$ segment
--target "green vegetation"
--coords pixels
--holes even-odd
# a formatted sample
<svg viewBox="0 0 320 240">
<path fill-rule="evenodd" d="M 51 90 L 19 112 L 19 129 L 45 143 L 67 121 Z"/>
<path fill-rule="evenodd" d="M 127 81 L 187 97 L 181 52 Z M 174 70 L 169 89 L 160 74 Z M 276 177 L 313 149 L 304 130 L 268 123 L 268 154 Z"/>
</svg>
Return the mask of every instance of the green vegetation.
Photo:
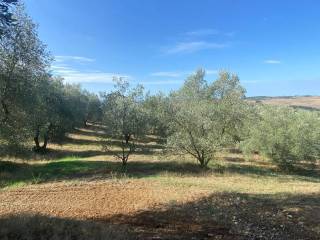
<svg viewBox="0 0 320 240">
<path fill-rule="evenodd" d="M 256 117 L 246 124 L 250 125 L 247 128 L 249 133 L 247 137 L 242 143 L 242 149 L 247 153 L 252 153 L 256 151 L 270 159 L 283 168 L 289 168 L 298 163 L 304 161 L 315 163 L 320 157 L 320 115 L 318 112 L 314 112 L 302 110 L 297 110 L 287 107 L 261 106 L 256 109 Z"/>
<path fill-rule="evenodd" d="M 139 137 L 147 133 L 147 129 L 145 128 L 146 118 L 142 106 L 144 98 L 142 85 L 134 89 L 129 89 L 129 83 L 120 78 L 121 79 L 115 79 L 116 85 L 116 90 L 113 92 L 104 96 L 103 109 L 104 118 L 103 121 L 107 127 L 106 130 L 109 135 L 110 136 L 116 139 L 121 139 L 120 143 L 121 153 L 115 153 L 115 156 L 122 161 L 123 166 L 126 166 L 130 154 L 134 152 L 136 147 L 135 142 L 135 138 Z M 108 143 L 104 147 L 108 150 Z"/>
<path fill-rule="evenodd" d="M 222 189 L 227 188 L 237 190 L 248 188 L 240 184 L 227 187 L 229 180 L 237 176 L 243 176 L 251 179 L 260 178 L 260 182 L 256 182 L 258 188 L 263 187 L 263 183 L 268 182 L 274 184 L 278 181 L 303 181 L 320 183 L 319 174 L 318 169 L 313 169 L 306 165 L 304 168 L 296 169 L 290 173 L 265 166 L 261 166 L 255 162 L 238 162 L 237 158 L 229 158 L 230 153 L 226 152 L 222 158 L 216 163 L 213 162 L 209 164 L 207 169 L 202 169 L 193 164 L 191 157 L 183 160 L 172 160 L 169 156 L 159 155 L 151 162 L 134 160 L 128 163 L 128 167 L 124 170 L 120 162 L 97 160 L 88 160 L 87 158 L 71 157 L 61 159 L 42 162 L 28 163 L 20 163 L 8 161 L 0 162 L 0 169 L 1 175 L 0 184 L 0 188 L 13 187 L 19 187 L 31 184 L 38 184 L 48 182 L 81 180 L 86 180 L 91 178 L 108 179 L 119 179 L 152 178 L 156 179 L 162 182 L 178 183 L 186 186 L 190 186 L 212 187 L 212 182 L 207 180 L 211 178 L 225 178 L 225 183 L 221 182 L 215 186 Z M 202 177 L 202 180 L 197 182 L 189 182 L 187 177 Z M 147 156 L 148 152 L 136 152 L 137 156 Z M 184 181 L 180 181 L 179 177 L 184 177 Z M 114 144 L 113 148 L 117 148 Z"/>
<path fill-rule="evenodd" d="M 18 2 L 18 0 L 0 0 L 0 38 L 2 34 L 3 35 L 5 31 L 5 27 L 10 25 L 14 24 L 13 14 L 12 13 L 10 10 L 11 7 L 15 6 Z"/>
<path fill-rule="evenodd" d="M 52 76 L 49 70 L 52 58 L 45 46 L 39 39 L 36 26 L 21 5 L 16 6 L 11 14 L 9 4 L 15 6 L 16 1 L 0 0 L 0 199 L 4 202 L 11 197 L 15 201 L 23 196 L 34 196 L 26 191 L 21 196 L 12 189 L 28 185 L 37 185 L 34 192 L 41 192 L 37 187 L 49 190 L 45 194 L 50 195 L 50 185 L 68 183 L 87 184 L 85 189 L 76 189 L 70 199 L 59 205 L 69 204 L 67 209 L 53 210 L 49 208 L 50 215 L 7 215 L 12 209 L 5 204 L 1 205 L 0 222 L 0 238 L 8 239 L 37 238 L 39 231 L 42 239 L 129 239 L 128 233 L 121 228 L 106 228 L 103 222 L 134 226 L 130 237 L 142 234 L 144 240 L 156 231 L 169 239 L 173 234 L 189 240 L 195 231 L 202 240 L 210 237 L 212 224 L 229 239 L 258 239 L 281 239 L 285 236 L 312 239 L 320 233 L 310 209 L 318 213 L 319 203 L 320 111 L 311 111 L 289 107 L 269 106 L 248 101 L 245 96 L 246 92 L 237 75 L 224 71 L 220 72 L 217 80 L 208 83 L 204 70 L 200 69 L 188 77 L 181 88 L 168 94 L 159 93 L 154 95 L 144 92 L 143 86 L 132 87 L 123 78 L 115 78 L 115 90 L 97 95 L 83 90 L 80 85 L 66 84 L 62 78 Z M 41 198 L 37 205 L 25 206 L 21 201 L 17 213 L 25 209 L 32 211 L 43 204 Z M 292 221 L 292 207 L 301 214 Z M 114 207 L 122 209 L 118 214 L 107 212 Z M 81 221 L 62 217 L 69 214 L 75 218 L 86 218 Z M 160 210 L 154 208 L 148 212 L 144 208 L 162 205 Z M 52 199 L 44 207 L 56 204 L 57 198 Z M 88 201 L 72 209 L 82 198 Z M 106 200 L 110 192 L 115 189 L 116 194 Z M 98 204 L 95 198 L 104 191 Z M 122 212 L 128 206 L 135 210 Z M 91 215 L 80 215 L 87 210 Z M 93 185 L 94 191 L 87 196 Z M 97 223 L 86 220 L 95 219 Z"/>
<path fill-rule="evenodd" d="M 109 151 L 126 165 L 130 155 L 137 150 L 136 142 L 147 135 L 154 134 L 162 137 L 168 151 L 181 154 L 188 154 L 195 158 L 201 167 L 206 167 L 211 160 L 215 160 L 217 153 L 226 148 L 237 148 L 239 144 L 246 154 L 259 153 L 272 160 L 282 168 L 289 168 L 300 162 L 316 162 L 319 158 L 320 148 L 319 113 L 288 108 L 268 107 L 256 107 L 257 104 L 249 104 L 245 99 L 245 89 L 240 85 L 239 76 L 222 71 L 216 81 L 209 83 L 205 80 L 205 71 L 199 70 L 188 78 L 180 89 L 166 96 L 160 93 L 156 95 L 145 94 L 141 85 L 132 89 L 124 79 L 115 79 L 115 90 L 98 96 L 81 89 L 79 85 L 63 84 L 63 79 L 52 77 L 48 69 L 52 59 L 45 46 L 38 38 L 36 26 L 25 12 L 23 6 L 18 5 L 14 13 L 14 24 L 4 24 L 5 33 L 0 40 L 0 68 L 1 72 L 0 83 L 0 96 L 1 108 L 0 133 L 1 149 L 8 153 L 17 153 L 24 148 L 31 149 L 30 144 L 34 142 L 33 150 L 38 153 L 46 154 L 48 142 L 63 143 L 66 133 L 71 132 L 78 127 L 87 126 L 87 122 L 101 122 L 105 127 L 105 138 L 112 138 L 119 142 L 120 151 L 112 151 L 107 141 L 102 142 L 104 149 Z"/>
<path fill-rule="evenodd" d="M 109 234 L 116 239 L 136 238 L 137 234 L 148 233 L 154 236 L 183 236 L 186 240 L 195 234 L 205 236 L 213 231 L 210 226 L 216 227 L 216 221 L 220 224 L 219 229 L 225 228 L 228 234 L 250 234 L 254 236 L 262 234 L 269 238 L 276 233 L 282 238 L 295 235 L 312 239 L 318 232 L 313 216 L 309 211 L 311 206 L 314 212 L 318 203 L 318 195 L 320 179 L 319 170 L 306 165 L 299 169 L 294 169 L 290 172 L 278 170 L 272 163 L 261 160 L 245 160 L 241 154 L 233 149 L 217 153 L 214 161 L 208 162 L 208 168 L 204 169 L 195 164 L 193 158 L 185 155 L 164 154 L 162 139 L 152 136 L 136 140 L 137 149 L 131 156 L 126 169 L 122 169 L 122 163 L 113 159 L 114 152 L 119 150 L 119 140 L 109 140 L 109 152 L 95 151 L 100 148 L 105 126 L 90 125 L 86 128 L 77 129 L 62 146 L 50 144 L 50 148 L 47 154 L 40 157 L 48 157 L 47 160 L 15 161 L 0 161 L 0 186 L 2 190 L 0 195 L 20 193 L 31 199 L 25 202 L 33 204 L 32 209 L 42 215 L 9 215 L 0 218 L 0 236 L 33 236 L 41 231 L 41 236 L 54 236 L 58 233 L 61 239 L 67 239 L 71 235 L 78 239 L 87 235 L 95 239 L 108 239 Z M 167 203 L 159 209 L 154 208 L 127 215 L 122 212 L 120 217 L 116 215 L 104 216 L 106 210 L 101 209 L 105 203 L 114 202 L 107 210 L 119 206 L 124 209 L 128 206 L 139 204 L 143 199 L 148 199 L 148 190 L 145 186 L 146 181 L 156 193 L 157 202 L 165 197 Z M 56 216 L 58 209 L 65 205 L 65 214 L 74 213 L 80 206 L 76 204 L 82 199 L 87 200 L 86 208 L 101 214 L 89 222 L 83 219 Z M 116 192 L 112 194 L 108 188 L 105 195 L 99 196 L 101 188 L 108 186 Z M 181 202 L 180 198 L 191 195 L 195 197 L 189 202 Z M 95 208 L 95 203 L 99 197 L 103 197 L 102 205 Z M 190 226 L 202 226 L 197 233 L 190 230 Z M 48 212 L 42 212 L 41 201 L 46 207 L 51 206 Z M 296 218 L 305 225 L 294 228 Z M 49 195 L 62 194 L 50 202 Z M 127 194 L 130 188 L 133 195 L 121 195 L 121 190 Z M 173 227 L 183 222 L 178 231 Z M 299 215 L 291 209 L 300 208 Z M 62 154 L 75 157 L 59 158 Z M 74 231 L 80 226 L 85 232 Z M 293 221 L 287 219 L 287 215 L 293 216 Z M 139 193 L 143 194 L 141 199 L 135 196 Z M 39 202 L 33 203 L 39 196 L 41 196 Z M 70 209 L 70 205 L 75 205 L 75 209 Z M 158 229 L 159 222 L 164 225 Z M 197 215 L 197 221 L 191 217 Z M 77 195 L 80 190 L 83 196 Z M 265 224 L 265 228 L 261 227 L 261 223 Z M 139 239 L 145 239 L 145 234 Z M 246 233 L 249 226 L 251 231 Z M 70 191 L 73 187 L 77 191 Z M 28 195 L 40 194 L 32 197 Z M 21 188 L 27 185 L 32 187 Z M 285 226 L 284 230 L 280 225 Z"/>
<path fill-rule="evenodd" d="M 170 106 L 169 114 L 171 118 L 171 133 L 168 140 L 168 146 L 175 151 L 180 151 L 191 155 L 196 158 L 202 167 L 206 167 L 210 160 L 214 159 L 216 153 L 220 150 L 231 145 L 239 140 L 241 128 L 246 117 L 246 104 L 243 100 L 245 90 L 240 85 L 238 77 L 222 71 L 218 80 L 209 85 L 204 78 L 206 72 L 199 70 L 196 74 L 188 78 L 183 86 L 180 90 L 173 94 Z"/>
<path fill-rule="evenodd" d="M 1 187 L 23 185 L 31 184 L 35 184 L 51 180 L 52 181 L 60 179 L 66 178 L 80 174 L 84 174 L 88 172 L 102 167 L 102 165 L 94 162 L 82 162 L 81 159 L 70 158 L 63 159 L 45 163 L 35 164 L 4 162 L 0 162 L 1 171 L 3 174 L 0 182 Z"/>
<path fill-rule="evenodd" d="M 15 9 L 14 16 L 14 24 L 3 24 L 4 33 L 0 40 L 0 101 L 1 105 L 0 110 L 0 138 L 1 144 L 14 153 L 23 148 L 30 148 L 30 140 L 33 139 L 34 143 L 34 151 L 44 153 L 49 140 L 55 141 L 59 141 L 63 140 L 65 133 L 73 129 L 74 127 L 81 126 L 88 121 L 96 121 L 101 119 L 101 114 L 100 103 L 97 96 L 81 89 L 79 85 L 74 85 L 64 84 L 62 79 L 56 77 L 52 77 L 48 69 L 51 61 L 51 57 L 45 46 L 38 38 L 36 26 L 25 12 L 24 7 L 20 5 Z M 39 143 L 43 140 L 43 144 Z"/>
</svg>

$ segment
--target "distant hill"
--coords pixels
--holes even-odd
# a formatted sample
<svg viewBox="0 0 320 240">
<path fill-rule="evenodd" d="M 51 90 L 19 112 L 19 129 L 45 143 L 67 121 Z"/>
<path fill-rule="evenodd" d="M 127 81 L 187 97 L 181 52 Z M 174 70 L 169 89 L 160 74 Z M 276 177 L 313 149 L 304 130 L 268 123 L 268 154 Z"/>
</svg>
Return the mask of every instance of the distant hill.
<svg viewBox="0 0 320 240">
<path fill-rule="evenodd" d="M 320 96 L 282 96 L 274 97 L 262 96 L 258 96 L 256 97 L 249 97 L 247 98 L 249 101 L 260 102 L 267 104 L 276 105 L 282 105 L 308 109 L 315 109 L 320 110 Z"/>
</svg>

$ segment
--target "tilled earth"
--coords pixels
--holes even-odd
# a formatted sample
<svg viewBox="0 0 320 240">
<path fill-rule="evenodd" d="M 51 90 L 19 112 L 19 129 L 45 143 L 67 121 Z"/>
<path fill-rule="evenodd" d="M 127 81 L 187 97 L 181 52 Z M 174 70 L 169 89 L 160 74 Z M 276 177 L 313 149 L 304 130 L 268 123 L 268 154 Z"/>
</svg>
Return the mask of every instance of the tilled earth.
<svg viewBox="0 0 320 240">
<path fill-rule="evenodd" d="M 183 239 L 191 236 L 196 238 L 197 235 L 205 236 L 212 236 L 207 231 L 208 226 L 203 226 L 195 221 L 193 216 L 188 212 L 182 214 L 168 213 L 159 215 L 158 213 L 153 214 L 152 209 L 163 210 L 165 206 L 172 206 L 194 201 L 206 193 L 200 191 L 194 192 L 176 189 L 169 187 L 158 186 L 149 182 L 138 180 L 129 180 L 113 181 L 108 181 L 71 184 L 61 183 L 42 184 L 11 190 L 0 191 L 0 216 L 15 216 L 23 214 L 30 215 L 41 215 L 66 219 L 89 220 L 109 224 L 124 225 L 132 230 L 133 236 L 139 239 L 175 239 Z M 229 236 L 228 230 L 215 223 L 210 228 L 219 232 L 220 236 L 224 235 Z"/>
<path fill-rule="evenodd" d="M 194 188 L 184 189 L 177 187 L 165 186 L 153 181 L 139 180 L 110 180 L 73 183 L 50 183 L 30 186 L 17 189 L 0 191 L 0 214 L 1 218 L 8 216 L 17 216 L 25 214 L 33 214 L 64 219 L 73 219 L 81 221 L 92 221 L 107 226 L 114 225 L 124 227 L 131 233 L 122 239 L 130 238 L 135 239 L 280 239 L 320 239 L 316 228 L 320 221 L 320 207 L 317 195 L 311 195 L 304 198 L 294 198 L 275 201 L 264 197 L 241 194 L 222 193 L 216 194 Z"/>
<path fill-rule="evenodd" d="M 165 193 L 166 189 L 155 191 L 151 185 L 142 181 L 137 181 L 133 182 L 127 181 L 111 181 L 103 183 L 94 182 L 75 184 L 54 183 L 48 184 L 36 185 L 18 189 L 4 191 L 0 192 L 0 214 L 12 214 L 24 212 L 30 212 L 61 217 L 69 217 L 81 219 L 95 219 L 109 216 L 117 214 L 130 214 L 142 209 L 153 207 L 156 203 L 160 204 L 165 201 Z"/>
</svg>

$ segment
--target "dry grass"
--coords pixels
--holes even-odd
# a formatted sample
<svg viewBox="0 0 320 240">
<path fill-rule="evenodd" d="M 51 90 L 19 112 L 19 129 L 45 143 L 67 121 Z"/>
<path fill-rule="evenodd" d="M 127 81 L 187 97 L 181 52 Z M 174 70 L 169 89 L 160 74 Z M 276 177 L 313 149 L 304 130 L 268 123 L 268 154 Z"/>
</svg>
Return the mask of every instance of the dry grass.
<svg viewBox="0 0 320 240">
<path fill-rule="evenodd" d="M 265 98 L 261 99 L 261 103 L 262 102 L 266 104 L 277 105 L 281 105 L 299 107 L 304 107 L 309 108 L 320 109 L 320 96 L 310 96 L 306 97 L 288 97 L 284 98 L 279 97 Z"/>
<path fill-rule="evenodd" d="M 219 155 L 217 161 L 211 164 L 209 169 L 204 170 L 195 165 L 195 161 L 186 156 L 167 156 L 162 151 L 162 146 L 158 139 L 150 136 L 139 143 L 140 149 L 129 161 L 127 171 L 123 172 L 118 161 L 109 152 L 101 152 L 101 143 L 106 140 L 113 144 L 113 152 L 118 150 L 116 141 L 104 138 L 103 129 L 92 126 L 88 129 L 80 129 L 68 136 L 69 140 L 63 146 L 51 144 L 49 154 L 27 162 L 18 161 L 2 163 L 1 179 L 0 202 L 0 239 L 19 239 L 25 231 L 32 240 L 35 233 L 39 233 L 45 239 L 49 236 L 61 236 L 56 239 L 81 239 L 80 235 L 92 239 L 127 239 L 131 237 L 142 239 L 318 239 L 320 232 L 319 226 L 320 206 L 320 184 L 319 169 L 298 171 L 294 173 L 281 172 L 273 165 L 260 159 L 246 161 L 240 153 L 223 152 Z M 45 222 L 38 228 L 38 222 Z M 78 236 L 75 229 L 81 229 Z M 16 233 L 21 235 L 9 235 Z"/>
</svg>

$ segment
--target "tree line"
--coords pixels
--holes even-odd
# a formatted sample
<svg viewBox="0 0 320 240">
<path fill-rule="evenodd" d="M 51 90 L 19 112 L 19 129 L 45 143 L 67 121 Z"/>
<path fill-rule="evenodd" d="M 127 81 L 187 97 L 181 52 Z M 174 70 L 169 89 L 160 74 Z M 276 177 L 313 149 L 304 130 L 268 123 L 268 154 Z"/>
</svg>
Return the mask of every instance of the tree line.
<svg viewBox="0 0 320 240">
<path fill-rule="evenodd" d="M 220 72 L 217 80 L 209 83 L 205 79 L 205 70 L 200 70 L 188 77 L 181 88 L 166 95 L 162 94 L 152 95 L 143 93 L 143 87 L 130 88 L 129 83 L 120 79 L 116 80 L 115 90 L 103 97 L 103 123 L 107 127 L 108 135 L 121 140 L 121 154 L 117 156 L 125 166 L 130 154 L 134 152 L 137 139 L 147 134 L 155 134 L 165 139 L 167 150 L 177 153 L 188 154 L 196 159 L 201 167 L 206 167 L 210 161 L 215 159 L 217 153 L 227 148 L 239 148 L 246 156 L 250 157 L 254 154 L 258 154 L 272 161 L 282 168 L 292 168 L 296 163 L 306 162 L 313 163 L 320 159 L 320 111 L 310 111 L 281 106 L 270 106 L 261 104 L 253 104 L 246 100 L 245 95 L 246 90 L 241 86 L 238 76 L 225 71 Z"/>
<path fill-rule="evenodd" d="M 20 5 L 14 12 L 14 20 L 1 25 L 0 54 L 0 144 L 14 151 L 33 142 L 33 151 L 45 153 L 48 141 L 62 141 L 67 133 L 78 127 L 85 127 L 88 122 L 99 122 L 105 126 L 107 136 L 118 140 L 121 151 L 114 154 L 125 166 L 131 154 L 138 150 L 137 143 L 140 139 L 149 134 L 156 135 L 164 139 L 168 151 L 190 155 L 203 167 L 207 167 L 208 163 L 216 158 L 216 154 L 223 149 L 237 147 L 247 155 L 258 153 L 273 161 L 281 167 L 287 168 L 303 161 L 314 162 L 320 159 L 320 112 L 295 109 L 288 107 L 267 106 L 248 102 L 245 96 L 246 90 L 240 83 L 239 76 L 222 70 L 215 81 L 209 83 L 205 78 L 205 71 L 200 69 L 186 79 L 181 88 L 168 94 L 159 93 L 154 95 L 145 92 L 142 85 L 133 87 L 124 79 L 115 77 L 115 87 L 113 91 L 97 95 L 84 90 L 78 85 L 64 83 L 63 79 L 51 75 L 50 68 L 52 58 L 46 47 L 39 39 L 36 26 Z M 103 149 L 111 152 L 111 147 L 106 142 Z"/>
<path fill-rule="evenodd" d="M 0 133 L 1 145 L 11 148 L 14 151 L 27 144 L 32 138 L 34 142 L 34 151 L 39 152 L 45 152 L 49 138 L 53 141 L 62 141 L 65 133 L 73 130 L 73 128 L 85 125 L 87 121 L 96 121 L 101 118 L 101 105 L 98 96 L 82 89 L 79 85 L 65 84 L 61 78 L 53 76 L 50 72 L 50 65 L 52 61 L 52 57 L 45 46 L 40 40 L 37 33 L 37 28 L 30 17 L 26 14 L 23 6 L 17 6 L 13 15 L 13 20 L 1 25 L 0 52 Z"/>
</svg>

